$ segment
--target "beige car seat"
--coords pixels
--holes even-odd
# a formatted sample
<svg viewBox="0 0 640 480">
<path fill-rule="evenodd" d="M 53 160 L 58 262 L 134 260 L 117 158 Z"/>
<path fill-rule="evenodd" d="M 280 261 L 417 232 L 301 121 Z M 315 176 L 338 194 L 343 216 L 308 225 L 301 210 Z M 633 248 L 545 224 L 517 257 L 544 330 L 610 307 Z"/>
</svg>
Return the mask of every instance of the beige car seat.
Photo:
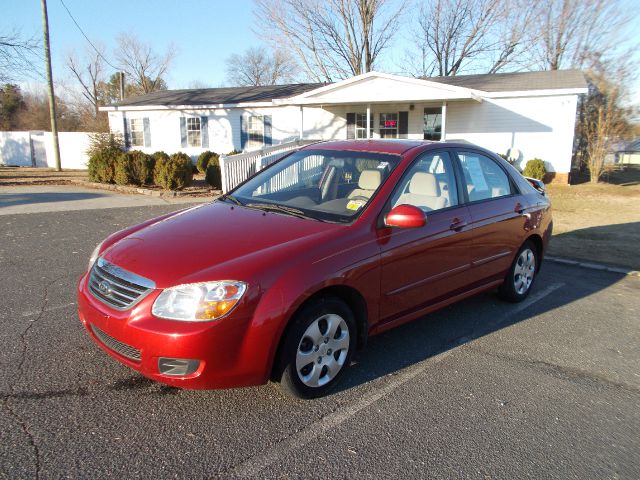
<svg viewBox="0 0 640 480">
<path fill-rule="evenodd" d="M 413 174 L 408 186 L 408 191 L 401 195 L 395 205 L 407 204 L 432 210 L 440 209 L 447 206 L 447 199 L 441 195 L 439 184 L 435 176 L 431 173 L 417 172 Z"/>
<path fill-rule="evenodd" d="M 382 177 L 380 171 L 371 169 L 372 170 L 363 170 L 360 175 L 358 182 L 358 187 L 349 193 L 348 198 L 361 197 L 369 199 L 377 188 L 380 186 Z"/>
</svg>

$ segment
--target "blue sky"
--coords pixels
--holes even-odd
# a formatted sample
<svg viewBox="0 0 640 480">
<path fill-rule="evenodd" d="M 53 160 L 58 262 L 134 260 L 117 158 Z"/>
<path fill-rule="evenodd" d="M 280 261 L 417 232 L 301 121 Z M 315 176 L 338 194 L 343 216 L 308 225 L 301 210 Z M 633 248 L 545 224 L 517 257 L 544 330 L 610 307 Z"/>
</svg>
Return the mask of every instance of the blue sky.
<svg viewBox="0 0 640 480">
<path fill-rule="evenodd" d="M 92 42 L 103 44 L 111 53 L 119 32 L 133 32 L 142 40 L 153 45 L 155 50 L 163 52 L 171 42 L 177 47 L 177 54 L 168 79 L 171 88 L 188 87 L 191 82 L 198 81 L 215 86 L 220 85 L 225 79 L 224 61 L 230 54 L 242 51 L 258 42 L 251 29 L 253 25 L 253 2 L 249 0 L 127 0 L 98 1 L 94 0 L 64 0 L 70 11 Z M 54 73 L 59 78 L 67 75 L 64 64 L 65 54 L 74 48 L 81 53 L 87 43 L 69 16 L 59 0 L 48 0 L 49 23 Z M 0 28 L 4 31 L 16 26 L 23 34 L 41 36 L 42 23 L 40 1 L 34 0 L 0 0 L 3 13 Z"/>
<path fill-rule="evenodd" d="M 188 88 L 194 81 L 212 86 L 221 86 L 225 79 L 225 58 L 234 53 L 240 53 L 250 46 L 261 45 L 261 40 L 252 30 L 258 23 L 253 15 L 253 0 L 63 0 L 85 32 L 93 42 L 103 44 L 109 53 L 113 50 L 116 35 L 121 32 L 133 32 L 142 40 L 152 44 L 155 50 L 164 51 L 171 42 L 177 47 L 177 54 L 167 79 L 170 88 Z M 82 52 L 87 43 L 63 7 L 60 0 L 48 0 L 48 4 L 54 75 L 58 81 L 68 79 L 69 75 L 64 63 L 65 55 L 73 49 Z M 26 35 L 41 36 L 41 19 L 40 0 L 0 0 L 2 15 L 0 19 L 0 32 L 16 28 Z M 394 60 L 399 59 L 402 53 L 407 32 L 399 34 L 386 66 L 393 70 Z M 640 103 L 640 78 L 635 83 L 634 103 Z M 640 29 L 635 29 L 635 38 L 629 38 L 630 42 L 640 45 Z M 638 0 L 622 0 L 632 6 Z"/>
</svg>

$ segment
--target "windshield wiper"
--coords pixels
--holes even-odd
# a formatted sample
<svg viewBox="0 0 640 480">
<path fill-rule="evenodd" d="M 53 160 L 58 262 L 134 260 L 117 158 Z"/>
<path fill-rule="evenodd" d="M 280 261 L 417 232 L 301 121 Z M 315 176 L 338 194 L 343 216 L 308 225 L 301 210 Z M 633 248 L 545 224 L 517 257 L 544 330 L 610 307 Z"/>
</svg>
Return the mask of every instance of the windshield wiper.
<svg viewBox="0 0 640 480">
<path fill-rule="evenodd" d="M 243 206 L 243 204 L 236 198 L 232 195 L 230 194 L 226 194 L 221 197 L 220 196 L 220 200 L 224 201 L 228 199 L 229 200 L 233 203 L 237 204 L 235 205 Z"/>
<path fill-rule="evenodd" d="M 307 215 L 302 211 L 295 208 L 277 204 L 257 203 L 248 203 L 243 206 L 259 209 L 265 211 L 271 211 L 283 213 L 300 218 L 314 218 Z"/>
</svg>

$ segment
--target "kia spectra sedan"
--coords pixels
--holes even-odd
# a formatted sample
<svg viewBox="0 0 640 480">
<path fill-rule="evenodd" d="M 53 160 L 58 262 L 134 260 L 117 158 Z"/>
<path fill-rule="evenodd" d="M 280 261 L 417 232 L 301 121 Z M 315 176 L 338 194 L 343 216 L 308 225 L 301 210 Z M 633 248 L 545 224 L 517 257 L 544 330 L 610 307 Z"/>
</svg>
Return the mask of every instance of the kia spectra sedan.
<svg viewBox="0 0 640 480">
<path fill-rule="evenodd" d="M 183 388 L 210 389 L 259 385 L 274 379 L 293 395 L 308 398 L 325 395 L 344 374 L 355 351 L 365 346 L 367 338 L 477 293 L 497 288 L 501 297 L 514 303 L 527 297 L 539 269 L 552 231 L 551 206 L 541 184 L 523 178 L 511 165 L 489 151 L 467 144 L 413 141 L 365 140 L 316 143 L 285 156 L 212 203 L 165 215 L 115 233 L 97 247 L 78 286 L 79 316 L 90 336 L 106 353 L 153 380 Z"/>
</svg>

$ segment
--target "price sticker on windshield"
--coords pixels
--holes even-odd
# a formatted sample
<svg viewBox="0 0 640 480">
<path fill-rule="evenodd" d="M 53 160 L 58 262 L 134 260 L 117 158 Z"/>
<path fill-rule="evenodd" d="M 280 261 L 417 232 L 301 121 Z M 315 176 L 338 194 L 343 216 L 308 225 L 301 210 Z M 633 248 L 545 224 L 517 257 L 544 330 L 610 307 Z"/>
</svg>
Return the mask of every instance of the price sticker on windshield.
<svg viewBox="0 0 640 480">
<path fill-rule="evenodd" d="M 355 211 L 359 210 L 363 205 L 364 207 L 365 202 L 361 200 L 351 200 L 347 203 L 346 208 L 349 210 Z"/>
</svg>

